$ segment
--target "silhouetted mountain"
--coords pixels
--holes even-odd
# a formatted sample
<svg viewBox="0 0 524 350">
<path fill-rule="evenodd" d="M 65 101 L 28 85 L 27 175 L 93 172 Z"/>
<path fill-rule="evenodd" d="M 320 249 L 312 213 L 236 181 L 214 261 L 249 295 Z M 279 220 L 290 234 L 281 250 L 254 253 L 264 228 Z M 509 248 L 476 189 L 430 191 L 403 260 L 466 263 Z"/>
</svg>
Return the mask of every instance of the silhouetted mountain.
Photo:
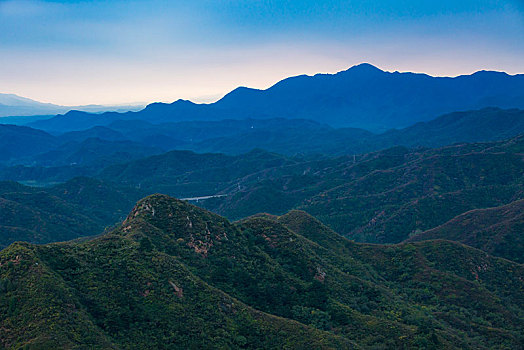
<svg viewBox="0 0 524 350">
<path fill-rule="evenodd" d="M 108 141 L 125 141 L 130 139 L 119 132 L 109 128 L 98 126 L 94 127 L 86 130 L 70 132 L 59 135 L 60 141 L 64 142 L 80 142 L 91 138 L 95 138 Z"/>
<path fill-rule="evenodd" d="M 365 130 L 352 128 L 336 129 L 323 125 L 310 123 L 306 125 L 289 121 L 279 126 L 255 128 L 235 135 L 206 139 L 196 143 L 185 146 L 197 152 L 217 152 L 236 155 L 248 152 L 252 149 L 257 148 L 263 149 L 273 152 L 290 155 L 303 154 L 318 154 L 333 155 L 363 153 L 375 149 L 380 145 L 372 140 L 376 139 L 375 135 Z"/>
<path fill-rule="evenodd" d="M 356 244 L 340 237 L 337 250 L 330 249 L 330 240 L 321 238 L 332 233 L 318 223 L 312 228 L 301 222 L 315 220 L 303 215 L 292 214 L 282 219 L 253 218 L 234 224 L 214 214 L 166 196 L 156 195 L 140 200 L 119 229 L 87 241 L 38 246 L 18 242 L 0 252 L 0 322 L 3 331 L 2 344 L 18 348 L 21 344 L 44 348 L 102 347 L 107 348 L 203 348 L 211 344 L 218 348 L 304 348 L 347 349 L 352 347 L 482 349 L 500 346 L 516 349 L 522 342 L 523 266 L 506 260 L 492 257 L 483 252 L 457 243 L 436 241 L 390 246 Z"/>
<path fill-rule="evenodd" d="M 144 142 L 145 139 L 153 139 L 159 136 L 168 137 L 175 141 L 171 146 L 171 149 L 183 147 L 190 148 L 195 148 L 196 151 L 200 151 L 200 142 L 211 139 L 220 138 L 226 138 L 231 141 L 242 136 L 246 133 L 255 133 L 270 131 L 275 131 L 288 132 L 292 130 L 298 130 L 303 133 L 310 133 L 319 129 L 324 130 L 333 130 L 329 127 L 309 120 L 268 119 L 264 120 L 249 119 L 239 120 L 226 120 L 217 121 L 201 121 L 155 124 L 139 121 L 118 121 L 111 124 L 108 127 L 126 135 L 129 139 Z M 248 152 L 254 148 L 261 148 L 257 146 L 248 149 L 244 152 L 241 151 L 231 152 L 236 154 Z"/>
<path fill-rule="evenodd" d="M 507 139 L 524 133 L 524 110 L 515 109 L 505 110 L 497 108 L 486 108 L 480 110 L 460 112 L 456 112 L 444 115 L 428 122 L 419 123 L 401 130 L 392 130 L 378 136 L 376 140 L 389 147 L 397 145 L 410 146 L 419 146 L 436 147 L 458 143 L 495 141 Z"/>
<path fill-rule="evenodd" d="M 260 148 L 273 152 L 290 155 L 301 154 L 317 154 L 336 155 L 365 153 L 399 145 L 410 147 L 426 146 L 431 147 L 438 147 L 458 142 L 474 142 L 500 140 L 524 133 L 524 111 L 515 109 L 511 110 L 504 110 L 496 108 L 488 108 L 480 110 L 454 113 L 441 116 L 429 122 L 419 123 L 404 129 L 391 130 L 381 134 L 373 134 L 365 130 L 348 128 L 336 129 L 313 121 L 294 119 L 276 119 L 258 120 L 254 119 L 190 122 L 156 124 L 135 120 L 118 120 L 105 127 L 95 127 L 86 130 L 67 133 L 57 136 L 57 143 L 72 141 L 82 142 L 88 138 L 94 137 L 110 141 L 120 141 L 127 140 L 142 144 L 145 148 L 156 147 L 165 151 L 176 149 L 188 149 L 199 152 L 225 153 L 235 155 L 246 153 L 255 148 Z"/>
<path fill-rule="evenodd" d="M 0 117 L 13 116 L 26 116 L 43 114 L 44 115 L 51 115 L 63 112 L 64 107 L 48 103 L 43 103 L 12 94 L 4 94 L 0 93 Z"/>
<path fill-rule="evenodd" d="M 118 120 L 132 120 L 138 118 L 133 118 L 132 112 L 121 113 L 111 112 L 107 112 L 100 114 L 93 114 L 76 110 L 72 110 L 64 114 L 56 116 L 50 119 L 36 121 L 27 125 L 35 128 L 55 132 L 79 131 L 91 128 L 95 126 L 106 126 L 111 123 Z"/>
<path fill-rule="evenodd" d="M 134 113 L 106 113 L 99 115 L 77 112 L 72 112 L 47 120 L 34 122 L 31 126 L 47 130 L 60 131 L 81 130 L 97 125 L 107 125 L 117 120 L 136 119 L 156 123 L 197 120 L 292 118 L 309 119 L 339 127 L 354 127 L 381 131 L 392 128 L 406 127 L 418 122 L 431 120 L 445 113 L 490 107 L 513 108 L 524 108 L 524 75 L 510 75 L 500 72 L 481 71 L 473 74 L 454 77 L 433 77 L 424 74 L 385 72 L 368 64 L 361 64 L 336 74 L 319 74 L 312 76 L 304 75 L 285 79 L 266 90 L 258 90 L 242 87 L 234 90 L 215 103 L 209 104 L 196 104 L 189 101 L 179 100 L 171 104 L 156 103 L 148 105 L 144 110 Z"/>
</svg>

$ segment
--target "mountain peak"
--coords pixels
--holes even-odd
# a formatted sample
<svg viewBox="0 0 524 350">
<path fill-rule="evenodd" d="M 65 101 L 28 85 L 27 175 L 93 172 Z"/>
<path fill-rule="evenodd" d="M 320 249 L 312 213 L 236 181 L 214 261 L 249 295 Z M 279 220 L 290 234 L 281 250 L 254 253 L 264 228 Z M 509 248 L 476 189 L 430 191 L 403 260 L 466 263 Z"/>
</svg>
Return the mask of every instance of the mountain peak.
<svg viewBox="0 0 524 350">
<path fill-rule="evenodd" d="M 306 212 L 301 210 L 293 210 L 278 218 L 278 222 L 294 232 L 322 246 L 327 247 L 334 250 L 338 250 L 349 243 L 349 241 L 345 239 L 317 219 Z"/>
<path fill-rule="evenodd" d="M 261 92 L 261 90 L 251 88 L 243 86 L 239 86 L 222 97 L 217 103 L 219 103 L 223 106 L 230 107 L 235 107 L 238 102 L 239 97 L 243 99 L 245 98 L 249 98 Z"/>
<path fill-rule="evenodd" d="M 195 103 L 189 100 L 183 99 L 179 99 L 170 104 L 173 105 L 194 105 Z"/>
<path fill-rule="evenodd" d="M 162 218 L 166 213 L 168 217 L 172 217 L 180 210 L 184 210 L 188 204 L 175 198 L 161 194 L 154 194 L 144 198 L 137 202 L 135 206 L 124 222 L 125 224 L 138 219 L 144 219 L 146 220 Z"/>
<path fill-rule="evenodd" d="M 480 77 L 490 78 L 491 77 L 507 77 L 511 76 L 507 73 L 502 71 L 488 70 L 481 70 L 473 73 L 471 76 Z"/>
<path fill-rule="evenodd" d="M 190 249 L 205 257 L 211 249 L 220 241 L 227 241 L 227 232 L 232 226 L 227 220 L 206 210 L 169 196 L 160 194 L 155 194 L 144 198 L 138 202 L 121 226 L 121 232 L 125 234 L 147 234 L 158 250 L 175 249 L 173 244 L 185 246 L 185 249 Z"/>
<path fill-rule="evenodd" d="M 346 72 L 355 72 L 370 73 L 377 72 L 375 73 L 381 72 L 381 73 L 385 72 L 369 63 L 360 63 L 362 64 L 355 65 L 349 68 Z"/>
</svg>

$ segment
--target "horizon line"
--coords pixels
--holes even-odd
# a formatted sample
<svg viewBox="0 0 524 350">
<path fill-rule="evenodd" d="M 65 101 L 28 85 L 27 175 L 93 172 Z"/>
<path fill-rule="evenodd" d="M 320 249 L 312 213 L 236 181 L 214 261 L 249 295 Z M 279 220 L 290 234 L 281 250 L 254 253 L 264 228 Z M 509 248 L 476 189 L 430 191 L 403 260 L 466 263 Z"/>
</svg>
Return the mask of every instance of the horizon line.
<svg viewBox="0 0 524 350">
<path fill-rule="evenodd" d="M 269 89 L 283 81 L 299 77 L 313 77 L 321 75 L 336 75 L 360 66 L 369 66 L 385 73 L 395 74 L 411 74 L 424 75 L 435 78 L 449 78 L 451 79 L 485 72 L 490 73 L 500 73 L 512 76 L 524 75 L 524 72 L 511 74 L 504 70 L 488 69 L 479 69 L 475 70 L 470 73 L 463 73 L 455 75 L 441 75 L 437 74 L 433 75 L 426 72 L 403 71 L 395 70 L 395 71 L 382 68 L 377 65 L 367 62 L 362 62 L 334 72 L 319 72 L 310 74 L 304 73 L 305 74 L 292 75 L 285 77 L 273 83 L 265 88 L 256 88 L 243 85 L 239 85 L 229 91 L 213 94 L 193 96 L 186 98 L 176 98 L 168 100 L 161 100 L 133 102 L 95 103 L 95 102 L 69 105 L 40 100 L 14 92 L 0 92 L 0 95 L 12 95 L 21 98 L 28 99 L 34 102 L 51 105 L 64 108 L 72 108 L 70 111 L 76 110 L 73 108 L 86 107 L 145 107 L 152 104 L 171 104 L 180 101 L 185 101 L 197 104 L 212 104 L 219 101 L 229 94 L 238 89 L 246 89 L 264 91 Z"/>
</svg>

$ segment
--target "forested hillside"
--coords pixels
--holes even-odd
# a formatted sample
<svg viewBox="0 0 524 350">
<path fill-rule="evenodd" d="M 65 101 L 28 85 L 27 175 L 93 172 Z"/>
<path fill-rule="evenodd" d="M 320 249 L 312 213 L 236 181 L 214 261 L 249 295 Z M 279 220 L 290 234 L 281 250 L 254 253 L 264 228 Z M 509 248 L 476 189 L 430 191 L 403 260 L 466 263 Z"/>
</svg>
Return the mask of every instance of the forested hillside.
<svg viewBox="0 0 524 350">
<path fill-rule="evenodd" d="M 0 250 L 15 241 L 25 241 L 35 243 L 44 243 L 69 240 L 81 237 L 100 234 L 107 228 L 120 223 L 125 217 L 127 212 L 142 195 L 140 191 L 129 188 L 120 188 L 109 185 L 94 179 L 84 178 L 75 178 L 63 184 L 44 189 L 26 186 L 13 182 L 0 182 Z"/>
<path fill-rule="evenodd" d="M 494 255 L 503 257 L 524 264 L 524 200 L 519 200 L 503 206 L 484 209 L 475 209 L 462 214 L 439 226 L 429 230 L 419 233 L 407 240 L 412 241 L 419 241 L 437 239 L 443 239 L 456 241 L 481 249 Z"/>
<path fill-rule="evenodd" d="M 293 212 L 281 218 L 258 216 L 234 224 L 210 212 L 166 196 L 156 195 L 139 201 L 122 225 L 114 231 L 85 242 L 52 244 L 41 246 L 17 243 L 0 252 L 0 308 L 3 346 L 17 348 L 23 344 L 35 347 L 77 347 L 88 346 L 96 348 L 191 347 L 275 348 L 292 347 L 334 348 L 373 347 L 463 348 L 480 349 L 496 346 L 515 348 L 522 342 L 522 282 L 524 271 L 523 266 L 456 243 L 436 241 L 388 246 L 357 244 L 340 237 L 305 213 Z"/>
</svg>

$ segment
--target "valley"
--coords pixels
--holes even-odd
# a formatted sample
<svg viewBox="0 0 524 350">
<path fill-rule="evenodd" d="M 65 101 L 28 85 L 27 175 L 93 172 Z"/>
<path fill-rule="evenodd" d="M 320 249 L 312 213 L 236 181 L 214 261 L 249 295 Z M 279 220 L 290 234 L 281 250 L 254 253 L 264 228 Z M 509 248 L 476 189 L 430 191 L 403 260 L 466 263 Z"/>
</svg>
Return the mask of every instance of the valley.
<svg viewBox="0 0 524 350">
<path fill-rule="evenodd" d="M 522 76 L 487 71 L 451 78 L 383 71 L 365 63 L 338 73 L 290 77 L 265 90 L 237 88 L 215 103 L 199 104 L 181 100 L 172 104 L 154 103 L 138 111 L 95 113 L 74 111 L 48 118 L 30 117 L 7 119 L 22 125 L 0 123 L 0 348 L 13 349 L 263 348 L 268 349 L 518 349 L 524 341 L 522 330 L 524 326 L 524 109 L 520 95 L 524 89 Z"/>
</svg>

